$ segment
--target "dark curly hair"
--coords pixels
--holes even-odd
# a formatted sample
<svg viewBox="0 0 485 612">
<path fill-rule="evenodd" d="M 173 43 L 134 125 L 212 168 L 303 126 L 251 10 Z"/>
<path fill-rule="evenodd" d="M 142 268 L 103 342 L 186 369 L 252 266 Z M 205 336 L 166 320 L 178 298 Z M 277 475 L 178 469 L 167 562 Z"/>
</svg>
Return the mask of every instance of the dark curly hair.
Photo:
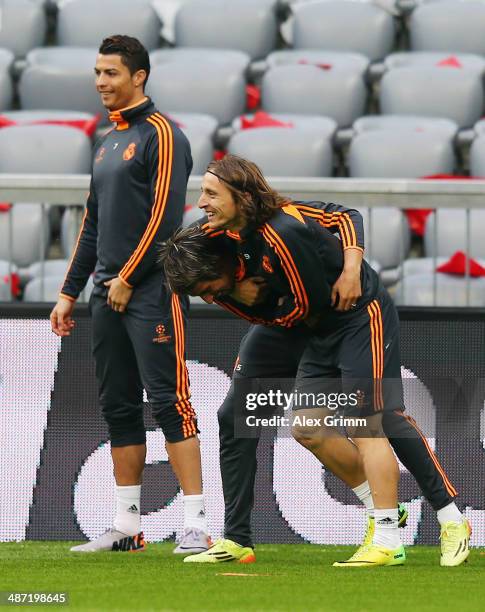
<svg viewBox="0 0 485 612">
<path fill-rule="evenodd" d="M 159 262 L 164 269 L 166 282 L 172 292 L 179 294 L 190 294 L 198 282 L 214 280 L 220 278 L 230 263 L 230 255 L 222 253 L 214 248 L 213 241 L 205 235 L 200 226 L 197 225 L 178 230 L 171 238 L 162 243 L 159 248 Z"/>
</svg>

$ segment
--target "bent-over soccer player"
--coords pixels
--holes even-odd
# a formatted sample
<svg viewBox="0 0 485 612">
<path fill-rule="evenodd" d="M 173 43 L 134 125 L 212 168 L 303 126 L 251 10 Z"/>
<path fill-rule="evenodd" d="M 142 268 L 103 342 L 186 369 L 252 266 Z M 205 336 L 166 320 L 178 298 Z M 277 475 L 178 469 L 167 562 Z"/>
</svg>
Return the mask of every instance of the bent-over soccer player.
<svg viewBox="0 0 485 612">
<path fill-rule="evenodd" d="M 316 428 L 294 428 L 294 437 L 355 491 L 368 510 L 368 527 L 363 543 L 349 560 L 333 564 L 338 567 L 368 567 L 403 564 L 405 557 L 398 530 L 397 486 L 398 470 L 386 434 L 403 465 L 412 473 L 437 514 L 441 527 L 441 565 L 459 565 L 468 557 L 470 527 L 454 502 L 456 492 L 412 418 L 405 416 L 401 382 L 398 315 L 392 301 L 371 267 L 362 258 L 364 245 L 362 219 L 359 212 L 332 204 L 290 202 L 273 191 L 255 164 L 232 155 L 210 164 L 203 180 L 199 207 L 207 213 L 207 223 L 180 231 L 162 247 L 162 259 L 167 280 L 175 293 L 200 295 L 209 302 L 215 302 L 255 324 L 242 341 L 231 390 L 219 412 L 221 468 L 225 501 L 225 538 L 203 553 L 185 559 L 190 562 L 255 561 L 250 526 L 258 439 L 237 437 L 234 432 L 235 404 L 234 380 L 255 377 L 295 377 L 299 391 L 313 380 L 340 377 L 344 388 L 356 380 L 370 382 L 358 414 L 368 416 L 375 431 L 384 435 L 360 437 L 354 430 L 352 443 L 343 436 Z M 400 382 L 387 391 L 386 378 Z"/>
</svg>

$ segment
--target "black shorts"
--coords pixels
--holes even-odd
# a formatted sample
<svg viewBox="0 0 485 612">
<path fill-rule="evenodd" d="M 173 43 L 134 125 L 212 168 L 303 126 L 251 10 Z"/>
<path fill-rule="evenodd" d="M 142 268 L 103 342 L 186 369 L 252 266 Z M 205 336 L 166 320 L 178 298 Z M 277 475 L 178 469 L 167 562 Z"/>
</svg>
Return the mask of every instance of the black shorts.
<svg viewBox="0 0 485 612">
<path fill-rule="evenodd" d="M 237 383 L 238 379 L 261 379 L 296 378 L 294 386 L 300 397 L 311 394 L 342 394 L 351 399 L 346 403 L 344 396 L 338 401 L 340 411 L 349 416 L 367 416 L 383 410 L 402 410 L 404 406 L 401 373 L 399 322 L 395 306 L 386 290 L 382 288 L 375 299 L 360 311 L 343 317 L 341 325 L 334 330 L 323 334 L 313 333 L 305 326 L 292 328 L 253 326 L 242 341 L 234 374 L 237 388 L 243 392 L 250 387 Z M 293 410 L 316 407 L 307 402 L 302 401 L 293 403 Z M 336 409 L 332 396 L 331 410 Z M 355 401 L 350 395 L 355 393 Z"/>
<path fill-rule="evenodd" d="M 395 306 L 386 290 L 382 288 L 375 299 L 360 311 L 345 319 L 342 325 L 330 333 L 313 335 L 308 342 L 300 360 L 295 386 L 298 392 L 315 394 L 319 392 L 323 397 L 331 394 L 341 394 L 340 399 L 333 395 L 330 409 L 340 411 L 346 416 L 368 416 L 384 410 L 402 410 L 404 406 L 401 373 L 399 322 Z M 311 406 L 293 406 L 297 408 Z"/>
<path fill-rule="evenodd" d="M 163 285 L 161 274 L 150 277 L 135 289 L 125 313 L 117 313 L 106 304 L 106 295 L 91 294 L 90 309 L 92 318 L 93 352 L 95 359 L 101 409 L 109 427 L 112 446 L 120 446 L 145 443 L 145 433 L 143 422 L 143 390 L 145 389 L 153 415 L 169 442 L 177 442 L 196 435 L 197 427 L 195 413 L 190 401 L 189 380 L 185 360 L 185 334 L 188 300 L 169 293 Z"/>
</svg>

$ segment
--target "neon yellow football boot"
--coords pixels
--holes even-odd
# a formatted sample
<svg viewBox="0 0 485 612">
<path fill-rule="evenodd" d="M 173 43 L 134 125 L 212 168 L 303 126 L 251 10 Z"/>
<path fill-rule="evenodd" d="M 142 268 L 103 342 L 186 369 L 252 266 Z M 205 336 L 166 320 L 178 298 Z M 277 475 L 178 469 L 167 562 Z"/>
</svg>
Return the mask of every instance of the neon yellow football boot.
<svg viewBox="0 0 485 612">
<path fill-rule="evenodd" d="M 441 551 L 440 566 L 458 566 L 466 560 L 470 552 L 469 547 L 469 543 L 471 532 L 471 525 L 465 518 L 461 523 L 455 522 L 447 522 L 442 526 L 440 535 L 441 545 Z"/>
<path fill-rule="evenodd" d="M 348 560 L 336 562 L 332 565 L 335 567 L 363 567 L 367 568 L 381 566 L 392 566 L 403 565 L 406 559 L 405 551 L 402 545 L 394 550 L 371 544 L 366 546 L 361 546 Z"/>
<path fill-rule="evenodd" d="M 367 515 L 367 525 L 366 530 L 362 544 L 359 548 L 365 547 L 371 545 L 373 540 L 375 529 L 375 522 L 374 517 Z M 403 528 L 407 525 L 408 512 L 405 506 L 401 503 L 398 504 L 398 528 Z"/>
<path fill-rule="evenodd" d="M 229 539 L 222 539 L 215 542 L 207 551 L 184 558 L 184 563 L 212 563 L 233 562 L 249 564 L 256 561 L 254 550 L 249 547 L 244 547 Z"/>
</svg>

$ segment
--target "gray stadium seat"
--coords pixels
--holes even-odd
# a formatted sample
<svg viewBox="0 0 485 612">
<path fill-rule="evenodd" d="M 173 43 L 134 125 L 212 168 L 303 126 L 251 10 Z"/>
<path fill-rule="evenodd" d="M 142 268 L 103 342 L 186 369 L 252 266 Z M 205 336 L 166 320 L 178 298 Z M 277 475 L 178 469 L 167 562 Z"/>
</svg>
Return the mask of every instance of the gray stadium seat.
<svg viewBox="0 0 485 612">
<path fill-rule="evenodd" d="M 12 299 L 12 297 L 9 285 L 1 281 L 1 278 L 0 280 L 0 302 L 10 302 Z"/>
<path fill-rule="evenodd" d="M 485 133 L 485 119 L 480 119 L 474 126 L 474 131 L 476 136 L 480 136 Z"/>
<path fill-rule="evenodd" d="M 0 172 L 9 173 L 89 173 L 91 164 L 91 141 L 82 131 L 69 127 L 53 125 L 26 125 L 24 126 L 7 127 L 0 130 Z"/>
<path fill-rule="evenodd" d="M 380 275 L 383 282 L 387 287 L 397 281 L 400 266 L 409 253 L 411 239 L 409 225 L 401 210 L 396 208 L 388 207 L 379 207 L 374 209 L 358 208 L 364 220 L 364 233 L 366 237 L 366 256 L 377 262 L 380 269 Z"/>
<path fill-rule="evenodd" d="M 82 131 L 70 127 L 47 125 L 32 125 L 26 126 L 7 127 L 0 130 L 0 173 L 89 173 L 91 164 L 91 141 Z M 13 259 L 17 265 L 24 267 L 44 257 L 49 237 L 48 211 L 39 204 L 17 204 L 11 213 L 0 215 L 0 257 L 6 258 L 8 250 L 8 216 L 12 215 L 13 229 Z"/>
<path fill-rule="evenodd" d="M 346 127 L 351 125 L 356 118 L 363 114 L 365 108 L 367 93 L 361 70 L 344 69 L 340 70 L 323 70 L 317 67 L 309 65 L 282 65 L 271 69 L 266 72 L 262 80 L 262 106 L 265 111 L 272 113 L 287 113 L 321 115 L 330 117 L 336 121 L 339 127 Z"/>
<path fill-rule="evenodd" d="M 246 130 L 237 132 L 232 136 L 228 144 L 228 152 L 254 161 L 261 169 L 264 174 L 271 176 L 283 176 L 314 177 L 331 176 L 333 169 L 333 155 L 332 142 L 333 130 L 326 135 L 320 132 L 312 132 L 291 128 L 263 128 Z"/>
<path fill-rule="evenodd" d="M 16 58 L 23 58 L 32 48 L 43 46 L 46 33 L 46 17 L 42 6 L 27 0 L 4 0 L 0 3 L 0 7 L 2 14 L 1 18 L 0 37 L 0 47 L 8 49 L 12 51 Z"/>
<path fill-rule="evenodd" d="M 286 50 L 277 51 L 270 53 L 266 59 L 268 67 L 272 68 L 283 65 L 294 64 L 303 65 L 307 64 L 320 66 L 322 69 L 331 70 L 338 70 L 345 69 L 360 70 L 363 78 L 368 68 L 370 63 L 368 58 L 362 54 L 349 52 L 308 49 Z"/>
<path fill-rule="evenodd" d="M 59 275 L 47 276 L 43 278 L 35 278 L 28 282 L 24 289 L 23 302 L 56 302 L 58 298 L 59 293 L 62 286 L 65 275 Z M 84 303 L 88 301 L 93 287 L 92 277 L 90 277 L 85 289 L 81 294 L 78 300 L 79 303 Z"/>
<path fill-rule="evenodd" d="M 303 5 L 295 11 L 293 29 L 293 47 L 301 49 L 322 49 L 340 51 L 354 51 L 362 54 L 374 61 L 382 58 L 392 50 L 395 36 L 394 20 L 390 14 L 374 4 L 341 0 L 310 3 Z"/>
<path fill-rule="evenodd" d="M 46 251 L 49 238 L 49 229 L 46 209 L 39 204 L 23 204 L 17 204 L 8 212 L 0 212 L 0 258 L 4 260 L 12 259 L 13 263 L 20 267 L 25 267 L 46 256 Z M 9 239 L 10 234 L 12 238 L 11 251 L 10 252 Z"/>
<path fill-rule="evenodd" d="M 470 151 L 470 175 L 476 177 L 485 177 L 485 122 L 480 122 L 481 125 L 475 124 L 475 130 L 482 130 L 480 134 L 473 140 Z"/>
<path fill-rule="evenodd" d="M 182 227 L 184 228 L 189 226 L 203 217 L 205 213 L 195 204 L 187 209 L 184 214 L 182 223 Z"/>
<path fill-rule="evenodd" d="M 391 70 L 395 68 L 419 66 L 424 67 L 438 67 L 444 70 L 475 69 L 482 73 L 485 71 L 485 58 L 475 54 L 467 53 L 457 53 L 426 51 L 413 51 L 411 52 L 399 52 L 393 53 L 387 56 L 384 61 L 384 65 L 387 70 Z"/>
<path fill-rule="evenodd" d="M 442 173 L 452 173 L 455 163 L 453 147 L 453 131 L 431 131 L 421 132 L 403 129 L 388 131 L 384 129 L 373 130 L 361 131 L 352 139 L 349 150 L 348 161 L 350 176 L 358 178 L 411 178 Z M 389 208 L 384 209 L 378 208 L 372 211 L 371 230 L 367 229 L 366 234 L 371 236 L 371 241 L 366 250 L 369 257 L 376 259 L 382 266 L 381 277 L 385 285 L 393 284 L 399 278 L 399 266 L 408 254 L 410 245 L 410 232 L 408 224 L 400 210 Z M 363 215 L 369 225 L 369 214 L 366 210 Z"/>
<path fill-rule="evenodd" d="M 84 213 L 84 209 L 80 207 L 70 207 L 65 210 L 61 219 L 60 236 L 61 249 L 62 253 L 65 258 L 70 258 L 76 245 Z"/>
<path fill-rule="evenodd" d="M 47 260 L 34 262 L 26 269 L 25 274 L 29 279 L 51 276 L 64 276 L 69 264 L 69 260 L 65 259 L 51 259 Z"/>
<path fill-rule="evenodd" d="M 403 263 L 401 274 L 406 278 L 418 275 L 432 275 L 438 266 L 448 261 L 450 257 L 458 251 L 467 252 L 466 241 L 466 211 L 458 209 L 443 209 L 429 215 L 426 222 L 424 240 L 424 247 L 425 257 L 409 259 Z M 483 227 L 485 227 L 485 210 L 470 210 L 470 247 L 468 251 L 471 257 L 485 267 L 485 244 L 483 238 Z M 435 231 L 436 217 L 437 215 L 436 236 Z"/>
<path fill-rule="evenodd" d="M 447 135 L 451 141 L 455 138 L 458 131 L 458 127 L 456 123 L 451 120 L 427 117 L 422 117 L 410 115 L 370 115 L 358 118 L 352 126 L 355 134 L 360 134 L 365 132 L 378 130 L 395 131 L 439 132 Z"/>
<path fill-rule="evenodd" d="M 271 113 L 271 118 L 297 130 L 302 130 L 314 133 L 319 133 L 326 137 L 332 138 L 337 130 L 337 123 L 332 119 L 327 117 L 307 115 L 300 115 L 288 113 Z M 248 120 L 253 120 L 254 114 L 248 114 L 241 117 L 236 117 L 232 123 L 232 127 L 234 131 L 240 131 L 243 129 L 242 124 L 243 117 Z"/>
<path fill-rule="evenodd" d="M 152 5 L 158 16 L 162 24 L 162 29 L 161 33 L 164 40 L 165 40 L 170 44 L 175 44 L 175 34 L 174 30 L 175 24 L 175 18 L 177 13 L 181 6 L 185 3 L 197 1 L 198 0 L 152 0 Z"/>
<path fill-rule="evenodd" d="M 424 274 L 412 275 L 405 278 L 396 285 L 393 295 L 396 304 L 403 305 L 425 307 L 429 306 L 458 307 L 470 306 L 485 307 L 485 278 L 469 278 L 469 284 L 470 300 L 467 304 L 467 279 L 446 274 L 437 273 L 435 274 Z M 436 283 L 436 303 L 434 299 L 434 283 Z"/>
<path fill-rule="evenodd" d="M 34 50 L 27 55 L 27 67 L 22 73 L 19 85 L 19 89 L 21 108 L 27 110 L 38 110 L 42 109 L 80 111 L 95 114 L 100 113 L 102 120 L 107 121 L 107 114 L 101 102 L 95 86 L 94 69 L 96 58 L 96 49 L 60 48 L 53 47 Z"/>
<path fill-rule="evenodd" d="M 431 257 L 415 258 L 410 258 L 403 262 L 402 267 L 402 274 L 406 277 L 424 274 L 433 274 L 438 266 L 440 266 L 448 261 L 450 257 L 439 256 L 435 258 Z M 473 258 L 477 262 L 485 268 L 485 259 Z"/>
<path fill-rule="evenodd" d="M 456 122 L 460 128 L 472 126 L 481 116 L 484 104 L 484 96 L 481 75 L 475 70 L 470 69 L 450 70 L 434 67 L 430 68 L 417 66 L 411 67 L 396 68 L 385 73 L 380 84 L 380 108 L 382 114 L 407 114 L 448 118 Z"/>
<path fill-rule="evenodd" d="M 452 139 L 449 134 L 437 131 L 433 132 L 375 130 L 362 132 L 353 138 L 349 148 L 348 163 L 350 176 L 358 178 L 415 178 L 437 174 L 452 174 L 455 168 L 455 159 Z"/>
<path fill-rule="evenodd" d="M 217 120 L 213 117 L 207 115 L 183 113 L 170 114 L 170 118 L 176 122 L 187 137 L 190 143 L 193 162 L 192 175 L 200 175 L 204 173 L 209 163 L 213 160 L 214 148 L 213 140 L 218 124 Z"/>
<path fill-rule="evenodd" d="M 248 68 L 251 60 L 248 54 L 241 51 L 233 50 L 227 50 L 221 51 L 217 49 L 199 48 L 163 48 L 150 53 L 150 60 L 152 68 L 156 65 L 177 61 L 202 63 L 207 62 L 214 64 L 230 65 L 237 71 L 245 72 Z"/>
<path fill-rule="evenodd" d="M 13 96 L 13 86 L 10 71 L 14 58 L 13 53 L 5 49 L 0 49 L 0 111 L 11 107 Z"/>
<path fill-rule="evenodd" d="M 175 19 L 175 42 L 177 47 L 201 47 L 225 49 L 238 49 L 248 54 L 253 60 L 265 57 L 276 46 L 277 25 L 274 2 L 257 0 L 232 0 L 228 2 L 224 0 L 200 0 L 197 2 L 185 4 L 179 9 Z"/>
<path fill-rule="evenodd" d="M 9 262 L 5 260 L 0 259 L 0 302 L 8 302 L 12 301 L 12 293 L 10 283 L 10 274 L 14 274 L 18 272 L 17 267 L 13 264 L 9 264 Z M 0 217 L 0 224 L 1 222 L 1 215 Z"/>
<path fill-rule="evenodd" d="M 457 251 L 466 251 L 466 220 L 467 214 L 465 210 L 455 209 L 443 209 L 429 215 L 426 222 L 424 240 L 424 252 L 427 257 L 438 256 L 449 257 Z M 472 258 L 485 259 L 485 242 L 484 238 L 485 218 L 485 210 L 473 209 L 470 212 L 470 248 L 468 252 Z M 435 222 L 436 224 L 436 240 L 435 237 Z"/>
<path fill-rule="evenodd" d="M 79 125 L 86 124 L 84 125 L 92 124 L 94 129 L 96 124 L 96 120 L 95 116 L 89 113 L 85 113 L 78 111 L 57 111 L 43 110 L 37 111 L 19 110 L 3 112 L 2 116 L 11 121 L 17 126 L 23 125 L 42 124 L 55 124 L 55 122 L 79 122 Z"/>
<path fill-rule="evenodd" d="M 85 0 L 73 0 L 60 6 L 58 15 L 57 28 L 57 36 L 58 44 L 62 46 L 87 47 L 93 47 L 98 48 L 103 39 L 115 33 L 128 33 L 132 36 L 138 38 L 149 51 L 159 46 L 161 24 L 149 0 Z"/>
<path fill-rule="evenodd" d="M 147 86 L 147 95 L 151 96 L 156 106 L 164 113 L 173 114 L 182 112 L 207 114 L 216 118 L 221 125 L 228 123 L 243 112 L 246 104 L 245 79 L 241 70 L 235 70 L 233 66 L 205 61 L 199 62 L 180 61 L 158 64 L 153 67 Z"/>
<path fill-rule="evenodd" d="M 417 7 L 412 13 L 409 21 L 409 25 L 411 49 L 419 51 L 440 51 L 485 54 L 485 4 L 481 2 L 457 2 L 453 0 L 442 0 L 438 2 L 430 2 Z"/>
</svg>

